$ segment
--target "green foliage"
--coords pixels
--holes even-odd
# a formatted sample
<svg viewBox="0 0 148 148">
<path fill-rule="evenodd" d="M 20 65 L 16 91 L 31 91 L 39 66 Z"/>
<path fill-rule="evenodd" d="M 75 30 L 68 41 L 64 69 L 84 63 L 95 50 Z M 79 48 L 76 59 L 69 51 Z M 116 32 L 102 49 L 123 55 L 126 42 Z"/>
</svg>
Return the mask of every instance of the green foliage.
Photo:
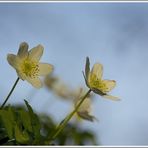
<svg viewBox="0 0 148 148">
<path fill-rule="evenodd" d="M 24 129 L 20 126 L 22 125 L 19 125 L 17 122 L 14 127 L 14 132 L 15 130 L 14 135 L 14 136 L 17 142 L 21 144 L 27 144 L 30 140 L 29 133 L 28 135 L 27 130 L 22 130 Z"/>
<path fill-rule="evenodd" d="M 34 144 L 37 144 L 40 139 L 41 135 L 40 136 L 40 131 L 41 127 L 40 122 L 38 117 L 33 111 L 31 107 L 25 99 L 25 102 L 28 109 L 29 113 L 30 120 L 32 131 L 34 135 L 34 140 L 35 138 Z"/>
<path fill-rule="evenodd" d="M 91 144 L 96 145 L 95 135 L 90 131 L 83 130 L 79 128 L 80 127 L 76 124 L 68 124 L 58 137 L 51 143 L 49 140 L 52 133 L 55 132 L 56 123 L 53 120 L 49 115 L 43 114 L 37 115 L 33 110 L 26 100 L 25 101 L 25 102 L 27 109 L 23 106 L 19 106 L 11 107 L 13 106 L 8 106 L 0 110 L 0 144 L 3 145 L 50 145 L 48 144 L 57 145 L 80 145 Z"/>
<path fill-rule="evenodd" d="M 15 123 L 14 110 L 12 108 L 8 107 L 8 108 L 5 109 L 7 110 L 0 110 L 0 122 L 1 120 L 3 124 L 5 129 L 7 132 L 9 138 L 12 139 L 13 137 L 13 128 Z"/>
</svg>

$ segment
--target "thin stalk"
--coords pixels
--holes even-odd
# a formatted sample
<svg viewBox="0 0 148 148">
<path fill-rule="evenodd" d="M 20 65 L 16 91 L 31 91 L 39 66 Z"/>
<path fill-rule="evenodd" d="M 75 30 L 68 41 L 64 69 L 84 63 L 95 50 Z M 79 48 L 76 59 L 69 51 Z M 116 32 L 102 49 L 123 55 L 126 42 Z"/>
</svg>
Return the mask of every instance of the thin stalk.
<svg viewBox="0 0 148 148">
<path fill-rule="evenodd" d="M 5 105 L 11 95 L 15 88 L 19 80 L 19 77 L 18 77 L 13 86 L 5 100 L 1 106 L 0 109 L 2 109 Z"/>
<path fill-rule="evenodd" d="M 87 96 L 90 94 L 91 90 L 91 88 L 83 97 L 81 100 L 75 108 L 65 119 L 65 120 L 62 121 L 62 123 L 60 123 L 58 127 L 56 132 L 55 133 L 51 138 L 51 140 L 54 140 L 64 128 L 68 122 L 72 117 L 75 113 L 76 111 L 77 113 L 77 111 Z"/>
</svg>

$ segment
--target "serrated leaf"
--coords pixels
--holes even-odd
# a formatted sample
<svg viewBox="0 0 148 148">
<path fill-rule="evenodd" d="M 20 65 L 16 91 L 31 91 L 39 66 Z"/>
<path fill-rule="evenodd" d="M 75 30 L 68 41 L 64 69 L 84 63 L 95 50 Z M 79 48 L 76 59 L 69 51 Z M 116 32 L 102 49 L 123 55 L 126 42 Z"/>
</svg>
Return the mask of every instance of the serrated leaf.
<svg viewBox="0 0 148 148">
<path fill-rule="evenodd" d="M 4 127 L 5 127 L 9 138 L 12 139 L 13 138 L 14 124 L 15 121 L 13 109 L 9 107 L 8 110 L 3 110 L 5 109 L 1 110 L 0 111 L 0 117 L 4 125 Z"/>
<path fill-rule="evenodd" d="M 40 137 L 40 131 L 41 127 L 39 119 L 37 115 L 33 112 L 32 108 L 28 103 L 26 100 L 24 100 L 28 109 L 30 118 L 31 118 L 31 123 L 35 138 L 35 139 L 39 139 Z"/>
<path fill-rule="evenodd" d="M 28 133 L 24 130 L 24 131 L 20 128 L 18 124 L 16 122 L 14 131 L 15 135 L 15 138 L 18 143 L 23 144 L 27 144 L 30 140 Z"/>
<path fill-rule="evenodd" d="M 28 112 L 23 110 L 20 110 L 18 113 L 22 122 L 23 125 L 25 129 L 32 133 L 33 131 L 31 123 L 31 119 Z"/>
<path fill-rule="evenodd" d="M 16 118 L 14 109 L 12 109 L 14 108 L 9 106 L 8 108 L 8 112 L 10 120 L 14 123 Z"/>
</svg>

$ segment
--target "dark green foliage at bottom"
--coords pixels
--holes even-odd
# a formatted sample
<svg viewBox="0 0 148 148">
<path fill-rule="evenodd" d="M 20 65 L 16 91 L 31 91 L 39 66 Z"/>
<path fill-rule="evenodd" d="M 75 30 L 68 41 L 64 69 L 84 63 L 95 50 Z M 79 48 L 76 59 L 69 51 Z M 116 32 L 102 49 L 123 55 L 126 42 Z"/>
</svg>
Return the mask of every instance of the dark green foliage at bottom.
<svg viewBox="0 0 148 148">
<path fill-rule="evenodd" d="M 54 141 L 49 142 L 51 135 L 55 130 L 56 124 L 50 116 L 45 114 L 41 114 L 39 115 L 35 114 L 32 108 L 25 99 L 25 102 L 27 109 L 23 106 L 15 106 L 17 107 L 8 106 L 3 109 L 0 110 L 0 145 L 88 145 L 86 144 L 93 145 L 97 145 L 96 141 L 95 136 L 91 131 L 83 130 L 78 127 L 77 124 L 67 124 L 67 125 L 64 129 L 57 137 Z"/>
</svg>

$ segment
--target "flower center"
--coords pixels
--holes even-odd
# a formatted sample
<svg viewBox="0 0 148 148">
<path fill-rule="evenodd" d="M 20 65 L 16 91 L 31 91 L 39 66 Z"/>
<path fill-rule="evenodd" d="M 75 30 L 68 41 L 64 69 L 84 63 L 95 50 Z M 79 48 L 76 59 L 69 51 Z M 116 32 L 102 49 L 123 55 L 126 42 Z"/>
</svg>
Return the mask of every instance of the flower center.
<svg viewBox="0 0 148 148">
<path fill-rule="evenodd" d="M 91 74 L 90 77 L 89 83 L 90 87 L 99 89 L 100 91 L 104 92 L 106 90 L 106 86 L 100 79 L 99 80 L 95 74 Z"/>
<path fill-rule="evenodd" d="M 27 59 L 25 60 L 24 60 L 21 66 L 21 69 L 24 74 L 29 77 L 34 78 L 37 76 L 38 76 L 39 68 L 38 64 L 35 62 Z"/>
<path fill-rule="evenodd" d="M 97 87 L 99 83 L 99 81 L 96 76 L 96 75 L 91 73 L 90 75 L 89 82 L 90 86 L 94 88 L 98 88 Z"/>
</svg>

